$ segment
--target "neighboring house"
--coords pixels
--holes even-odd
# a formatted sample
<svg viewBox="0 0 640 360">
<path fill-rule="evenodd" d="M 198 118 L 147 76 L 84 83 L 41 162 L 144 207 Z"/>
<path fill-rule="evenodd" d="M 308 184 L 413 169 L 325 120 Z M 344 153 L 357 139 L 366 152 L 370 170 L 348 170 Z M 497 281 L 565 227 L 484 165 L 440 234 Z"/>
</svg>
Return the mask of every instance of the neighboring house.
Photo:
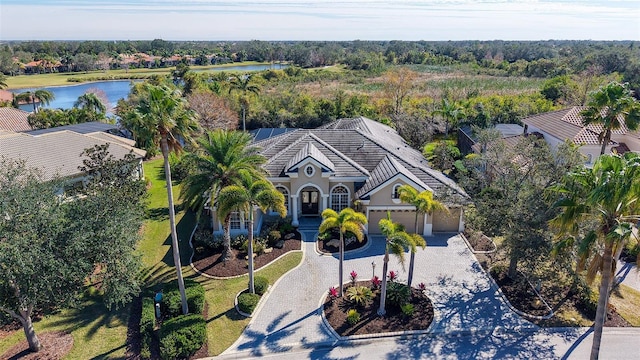
<svg viewBox="0 0 640 360">
<path fill-rule="evenodd" d="M 419 151 L 410 147 L 394 129 L 370 119 L 361 117 L 352 119 L 340 119 L 314 130 L 302 129 L 284 132 L 254 143 L 268 160 L 263 167 L 268 172 L 268 178 L 285 197 L 285 203 L 293 225 L 298 226 L 301 217 L 319 217 L 324 209 L 331 208 L 338 211 L 350 206 L 366 214 L 368 221 L 366 231 L 371 234 L 380 234 L 378 222 L 390 212 L 392 220 L 404 224 L 408 232 L 415 232 L 428 236 L 435 232 L 458 232 L 464 229 L 462 205 L 469 203 L 469 197 L 456 183 L 440 172 L 428 167 L 427 161 Z M 415 230 L 415 207 L 401 203 L 398 197 L 398 187 L 407 183 L 420 191 L 426 190 L 434 192 L 435 198 L 447 205 L 451 214 L 441 212 L 419 216 L 419 228 Z M 246 232 L 246 225 L 241 213 L 232 218 L 231 227 L 234 232 Z M 214 231 L 221 232 L 222 226 L 219 222 L 214 225 Z M 256 218 L 258 222 L 263 218 L 259 210 Z"/>
<path fill-rule="evenodd" d="M 469 125 L 458 128 L 458 149 L 464 154 L 468 154 L 472 152 L 480 153 L 482 149 L 479 148 L 477 135 Z M 512 145 L 524 134 L 524 128 L 517 124 L 496 124 L 494 129 L 500 133 L 502 138 L 508 143 Z"/>
<path fill-rule="evenodd" d="M 28 116 L 30 113 L 22 110 L 9 107 L 0 107 L 0 129 L 5 130 L 16 132 L 23 132 L 32 130 L 32 128 L 29 124 L 28 120 Z"/>
<path fill-rule="evenodd" d="M 83 186 L 85 179 L 79 169 L 86 157 L 80 156 L 84 150 L 98 145 L 109 144 L 109 153 L 119 160 L 132 151 L 138 163 L 137 177 L 142 178 L 143 174 L 142 161 L 146 155 L 145 151 L 134 147 L 135 141 L 101 131 L 85 133 L 80 133 L 59 128 L 53 128 L 44 133 L 22 133 L 0 130 L 0 157 L 11 159 L 20 159 L 25 161 L 27 166 L 41 171 L 44 180 L 50 180 L 56 177 L 62 177 L 65 181 L 65 188 L 69 189 Z"/>
<path fill-rule="evenodd" d="M 598 139 L 598 135 L 602 130 L 602 126 L 593 124 L 584 127 L 581 112 L 586 108 L 577 106 L 561 110 L 544 113 L 528 117 L 522 120 L 525 126 L 524 131 L 525 134 L 534 133 L 540 133 L 548 144 L 554 149 L 566 140 L 570 140 L 575 144 L 580 146 L 579 151 L 587 157 L 586 164 L 591 166 L 600 154 L 601 149 L 601 145 Z M 616 152 L 621 153 L 629 151 L 640 152 L 640 132 L 631 132 L 624 125 L 622 128 L 613 131 L 611 141 L 606 147 L 606 153 Z"/>
</svg>

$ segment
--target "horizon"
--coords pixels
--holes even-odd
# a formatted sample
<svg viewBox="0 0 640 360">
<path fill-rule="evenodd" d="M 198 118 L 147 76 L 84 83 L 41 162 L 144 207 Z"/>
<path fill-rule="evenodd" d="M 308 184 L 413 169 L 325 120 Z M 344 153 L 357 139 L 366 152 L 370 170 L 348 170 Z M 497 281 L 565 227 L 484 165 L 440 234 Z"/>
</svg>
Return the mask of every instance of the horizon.
<svg viewBox="0 0 640 360">
<path fill-rule="evenodd" d="M 134 39 L 164 39 L 168 41 L 324 41 L 544 41 L 552 40 L 631 41 L 640 40 L 640 2 L 636 0 L 480 0 L 349 0 L 343 1 L 239 0 L 233 1 L 212 0 L 157 0 L 150 3 L 142 0 L 97 0 L 89 3 L 81 0 L 33 0 L 26 4 L 20 0 L 3 0 L 0 16 L 0 41 L 122 41 Z"/>
</svg>

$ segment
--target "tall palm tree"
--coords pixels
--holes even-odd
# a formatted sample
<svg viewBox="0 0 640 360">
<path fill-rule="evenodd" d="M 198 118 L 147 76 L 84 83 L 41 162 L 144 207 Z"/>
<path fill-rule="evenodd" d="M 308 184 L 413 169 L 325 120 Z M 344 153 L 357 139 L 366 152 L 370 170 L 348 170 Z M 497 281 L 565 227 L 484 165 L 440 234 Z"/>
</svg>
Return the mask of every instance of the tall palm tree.
<svg viewBox="0 0 640 360">
<path fill-rule="evenodd" d="M 55 99 L 55 95 L 50 91 L 43 89 L 39 89 L 32 92 L 28 91 L 21 93 L 15 95 L 15 100 L 18 104 L 22 101 L 27 102 L 31 102 L 33 106 L 34 112 L 37 112 L 36 102 L 40 102 L 41 104 L 48 105 Z"/>
<path fill-rule="evenodd" d="M 177 273 L 179 289 L 181 294 L 183 315 L 189 313 L 182 274 L 175 220 L 175 213 L 169 159 L 169 152 L 182 152 L 183 142 L 192 142 L 192 136 L 198 129 L 198 124 L 195 113 L 189 110 L 179 91 L 171 89 L 165 86 L 157 86 L 149 84 L 144 84 L 139 102 L 134 111 L 140 125 L 138 136 L 146 137 L 148 141 L 160 147 L 164 161 L 164 166 L 167 190 L 170 226 L 172 241 L 173 258 Z"/>
<path fill-rule="evenodd" d="M 577 245 L 578 264 L 577 269 L 584 270 L 585 265 L 590 262 L 586 280 L 593 281 L 597 272 L 601 273 L 598 304 L 594 326 L 594 335 L 590 359 L 597 359 L 601 342 L 602 330 L 605 319 L 610 286 L 614 274 L 615 258 L 618 249 L 625 245 L 631 233 L 634 223 L 640 220 L 640 155 L 632 152 L 622 155 L 601 155 L 591 169 L 585 168 L 567 174 L 559 184 L 550 189 L 560 197 L 554 205 L 562 211 L 551 222 L 561 240 L 556 246 L 556 249 L 566 249 Z"/>
<path fill-rule="evenodd" d="M 96 94 L 92 93 L 86 93 L 80 96 L 79 96 L 73 106 L 76 108 L 82 108 L 97 113 L 102 113 L 100 114 L 106 113 L 106 107 Z"/>
<path fill-rule="evenodd" d="M 398 223 L 394 223 L 391 219 L 390 212 L 387 212 L 387 218 L 379 220 L 379 226 L 385 238 L 385 253 L 383 261 L 383 276 L 381 288 L 380 303 L 378 311 L 377 310 L 378 315 L 383 316 L 386 314 L 386 300 L 387 278 L 389 255 L 390 253 L 396 256 L 404 269 L 404 252 L 409 248 L 414 254 L 416 246 L 416 238 L 423 238 L 416 234 L 409 234 L 404 231 L 404 226 Z"/>
<path fill-rule="evenodd" d="M 246 110 L 248 106 L 248 99 L 247 95 L 250 93 L 258 94 L 260 92 L 260 88 L 256 85 L 251 82 L 251 75 L 243 74 L 245 75 L 236 75 L 231 78 L 230 83 L 229 93 L 236 91 L 241 93 L 240 100 L 242 111 L 243 131 L 246 131 Z"/>
<path fill-rule="evenodd" d="M 344 251 L 344 235 L 347 231 L 353 233 L 358 241 L 363 241 L 364 237 L 364 226 L 367 222 L 367 219 L 365 215 L 350 208 L 346 208 L 337 213 L 335 210 L 328 208 L 321 213 L 323 220 L 319 228 L 319 232 L 324 232 L 334 228 L 337 228 L 339 232 L 339 297 L 342 297 L 343 293 L 343 273 Z"/>
<path fill-rule="evenodd" d="M 606 147 L 611 140 L 612 131 L 620 129 L 624 124 L 630 130 L 636 130 L 640 125 L 640 103 L 633 97 L 633 93 L 629 88 L 628 84 L 621 84 L 617 82 L 611 82 L 593 93 L 587 104 L 587 108 L 581 113 L 583 117 L 583 125 L 588 125 L 593 124 L 602 126 L 602 130 L 599 134 L 599 142 L 601 142 L 601 156 L 605 153 Z"/>
<path fill-rule="evenodd" d="M 255 293 L 254 279 L 253 243 L 254 217 L 254 209 L 259 208 L 266 213 L 267 209 L 271 208 L 280 214 L 281 217 L 285 217 L 287 213 L 284 201 L 284 195 L 277 190 L 272 183 L 267 180 L 264 176 L 258 176 L 246 171 L 242 171 L 240 175 L 241 179 L 239 185 L 230 185 L 222 188 L 218 196 L 217 207 L 217 211 L 223 214 L 229 214 L 235 211 L 241 211 L 249 218 L 248 241 L 248 255 L 249 289 L 251 293 Z"/>
<path fill-rule="evenodd" d="M 415 206 L 415 232 L 418 233 L 418 218 L 420 214 L 427 214 L 431 215 L 434 211 L 442 211 L 449 212 L 446 206 L 433 198 L 433 192 L 426 190 L 419 192 L 408 184 L 398 187 L 398 194 L 401 201 Z M 411 251 L 408 279 L 408 286 L 411 286 L 413 278 L 415 255 L 415 251 Z M 426 242 L 423 237 L 420 236 L 418 241 L 415 245 L 424 248 L 426 247 Z M 415 246 L 411 249 L 417 249 Z"/>
<path fill-rule="evenodd" d="M 223 130 L 216 130 L 207 133 L 198 140 L 198 148 L 195 153 L 186 154 L 186 161 L 190 161 L 194 165 L 195 171 L 183 180 L 180 197 L 192 209 L 201 210 L 209 200 L 211 206 L 216 205 L 218 194 L 222 188 L 237 183 L 242 171 L 248 171 L 257 175 L 261 172 L 260 167 L 266 160 L 258 151 L 257 147 L 251 145 L 252 138 L 248 133 Z M 222 258 L 226 261 L 231 254 L 230 239 L 230 226 L 231 214 L 215 213 L 223 223 L 224 229 L 223 253 Z"/>
</svg>

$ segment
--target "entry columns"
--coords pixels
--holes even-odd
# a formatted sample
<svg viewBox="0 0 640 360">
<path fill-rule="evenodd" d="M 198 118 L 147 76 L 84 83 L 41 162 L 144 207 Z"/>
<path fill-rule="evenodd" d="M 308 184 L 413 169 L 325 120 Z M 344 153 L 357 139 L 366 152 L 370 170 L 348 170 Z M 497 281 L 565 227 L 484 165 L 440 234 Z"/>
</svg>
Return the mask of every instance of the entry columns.
<svg viewBox="0 0 640 360">
<path fill-rule="evenodd" d="M 299 226 L 298 213 L 298 202 L 299 196 L 297 195 L 291 195 L 292 221 L 292 226 L 297 227 Z"/>
</svg>

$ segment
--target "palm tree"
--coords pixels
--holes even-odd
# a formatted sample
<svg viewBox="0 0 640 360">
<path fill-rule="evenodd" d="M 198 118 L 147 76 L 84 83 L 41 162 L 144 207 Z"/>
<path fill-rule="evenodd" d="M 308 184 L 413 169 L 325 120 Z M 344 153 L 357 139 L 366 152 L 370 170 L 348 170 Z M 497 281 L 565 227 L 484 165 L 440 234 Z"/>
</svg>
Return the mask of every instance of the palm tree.
<svg viewBox="0 0 640 360">
<path fill-rule="evenodd" d="M 577 245 L 578 264 L 577 270 L 582 271 L 590 260 L 587 281 L 593 281 L 597 272 L 601 272 L 601 278 L 591 354 L 591 359 L 597 359 L 599 351 L 609 295 L 610 286 L 614 272 L 615 256 L 619 248 L 623 247 L 630 236 L 634 223 L 640 220 L 640 155 L 630 152 L 623 155 L 601 155 L 591 169 L 585 168 L 567 174 L 559 184 L 550 189 L 560 197 L 554 205 L 562 211 L 550 222 L 555 228 L 561 241 L 556 244 L 556 249 L 567 249 Z"/>
<path fill-rule="evenodd" d="M 601 147 L 601 155 L 605 154 L 606 147 L 611 140 L 612 131 L 619 129 L 625 125 L 630 130 L 637 130 L 640 124 L 640 103 L 634 98 L 632 93 L 627 84 L 621 84 L 617 82 L 612 82 L 592 93 L 591 98 L 587 104 L 587 108 L 581 113 L 583 117 L 583 124 L 586 126 L 592 124 L 599 125 L 603 128 L 598 137 Z"/>
<path fill-rule="evenodd" d="M 74 104 L 73 107 L 86 109 L 93 112 L 98 113 L 106 113 L 106 107 L 101 100 L 97 97 L 95 93 L 85 93 L 79 97 Z"/>
<path fill-rule="evenodd" d="M 383 276 L 381 288 L 380 303 L 378 311 L 377 310 L 378 315 L 383 316 L 386 314 L 386 300 L 387 278 L 389 255 L 390 253 L 396 256 L 404 269 L 404 252 L 409 248 L 413 254 L 415 251 L 417 238 L 423 238 L 416 234 L 409 234 L 404 231 L 404 226 L 398 223 L 394 223 L 391 219 L 390 212 L 387 212 L 387 218 L 379 220 L 379 226 L 385 238 L 385 253 L 383 261 Z"/>
<path fill-rule="evenodd" d="M 258 86 L 251 83 L 251 75 L 243 74 L 245 75 L 235 75 L 231 78 L 230 83 L 229 93 L 236 91 L 241 92 L 240 102 L 242 110 L 243 131 L 246 131 L 246 110 L 248 106 L 248 93 L 253 93 L 257 95 L 260 91 L 260 89 Z"/>
<path fill-rule="evenodd" d="M 191 161 L 196 171 L 183 179 L 180 197 L 191 209 L 201 210 L 209 200 L 211 206 L 215 205 L 218 194 L 222 188 L 237 183 L 242 171 L 248 171 L 258 175 L 260 171 L 260 166 L 267 160 L 258 153 L 258 148 L 250 145 L 253 138 L 247 133 L 223 130 L 217 130 L 206 133 L 198 142 L 199 147 L 196 152 L 187 154 L 186 161 Z M 230 241 L 230 226 L 231 214 L 215 213 L 223 223 L 224 229 L 223 253 L 221 258 L 226 261 L 231 254 Z"/>
<path fill-rule="evenodd" d="M 33 105 L 34 113 L 37 112 L 37 108 L 36 103 L 37 102 L 43 103 L 45 105 L 49 105 L 51 101 L 55 99 L 55 95 L 50 91 L 43 89 L 38 89 L 33 92 L 27 91 L 23 93 L 16 94 L 15 97 L 16 102 L 19 103 L 22 101 L 27 102 L 31 102 Z"/>
<path fill-rule="evenodd" d="M 318 231 L 322 233 L 334 228 L 337 228 L 339 232 L 339 297 L 342 297 L 343 293 L 343 273 L 344 251 L 344 235 L 346 232 L 350 232 L 355 235 L 356 239 L 361 242 L 364 238 L 364 226 L 367 222 L 367 219 L 365 215 L 350 208 L 345 208 L 338 213 L 334 210 L 329 208 L 323 211 L 321 215 L 323 219 Z"/>
<path fill-rule="evenodd" d="M 237 185 L 230 185 L 223 188 L 218 195 L 217 207 L 217 211 L 223 214 L 229 214 L 235 211 L 241 211 L 249 218 L 248 241 L 248 255 L 249 289 L 251 293 L 255 293 L 254 280 L 253 241 L 254 218 L 253 214 L 256 207 L 266 213 L 267 209 L 272 208 L 279 213 L 281 217 L 285 217 L 287 212 L 284 202 L 284 195 L 277 190 L 272 183 L 267 180 L 264 176 L 256 176 L 250 172 L 242 171 L 240 175 L 242 181 Z"/>
<path fill-rule="evenodd" d="M 415 232 L 418 233 L 418 218 L 420 214 L 426 214 L 430 215 L 435 211 L 442 211 L 449 212 L 446 206 L 437 200 L 434 199 L 431 191 L 426 190 L 419 193 L 416 189 L 407 184 L 399 187 L 398 190 L 398 194 L 401 201 L 415 206 Z M 415 251 L 411 251 L 408 279 L 408 286 L 410 287 L 412 283 L 415 257 Z M 419 241 L 415 245 L 424 248 L 426 247 L 426 242 L 423 237 L 419 236 Z M 411 248 L 416 250 L 416 247 Z"/>
<path fill-rule="evenodd" d="M 7 83 L 6 82 L 7 78 L 5 74 L 0 73 L 0 89 L 3 89 L 7 87 Z"/>
<path fill-rule="evenodd" d="M 169 152 L 181 153 L 183 142 L 191 142 L 191 135 L 199 129 L 195 114 L 187 106 L 180 93 L 165 86 L 157 86 L 145 83 L 139 102 L 134 111 L 140 125 L 138 137 L 144 137 L 150 142 L 160 147 L 164 160 L 164 166 L 167 190 L 170 225 L 174 263 L 176 268 L 179 288 L 181 295 L 183 315 L 189 313 L 182 274 L 175 220 L 175 213 L 169 159 Z"/>
<path fill-rule="evenodd" d="M 441 104 L 439 108 L 432 113 L 435 115 L 439 115 L 444 118 L 445 122 L 445 135 L 449 135 L 448 134 L 450 127 L 456 127 L 460 119 L 465 116 L 464 109 L 460 105 L 455 102 L 451 102 L 446 98 L 442 98 Z"/>
</svg>

